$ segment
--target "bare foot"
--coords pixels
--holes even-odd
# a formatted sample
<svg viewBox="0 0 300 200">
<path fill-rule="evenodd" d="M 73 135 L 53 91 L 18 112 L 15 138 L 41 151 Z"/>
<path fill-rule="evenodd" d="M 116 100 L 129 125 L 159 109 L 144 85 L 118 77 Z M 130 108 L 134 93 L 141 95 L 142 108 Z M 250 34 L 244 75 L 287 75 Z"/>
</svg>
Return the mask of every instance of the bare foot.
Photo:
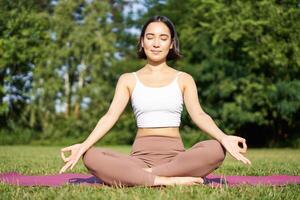
<svg viewBox="0 0 300 200">
<path fill-rule="evenodd" d="M 200 177 L 166 177 L 156 176 L 154 183 L 154 185 L 188 185 L 203 184 L 204 182 L 204 180 Z M 152 172 L 152 168 L 143 168 L 143 170 L 144 170 L 151 173 Z"/>
<path fill-rule="evenodd" d="M 152 172 L 152 168 L 143 168 L 143 170 L 144 170 L 151 173 Z"/>
<path fill-rule="evenodd" d="M 156 176 L 156 177 L 154 181 L 154 185 L 190 185 L 203 184 L 204 180 L 200 177 L 166 177 Z"/>
</svg>

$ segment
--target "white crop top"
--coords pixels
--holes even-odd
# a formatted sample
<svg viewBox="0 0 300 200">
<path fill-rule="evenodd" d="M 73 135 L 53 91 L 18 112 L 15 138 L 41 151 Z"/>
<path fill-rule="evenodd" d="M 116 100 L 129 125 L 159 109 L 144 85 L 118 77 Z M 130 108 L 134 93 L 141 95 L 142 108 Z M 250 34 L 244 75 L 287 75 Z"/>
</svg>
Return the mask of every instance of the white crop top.
<svg viewBox="0 0 300 200">
<path fill-rule="evenodd" d="M 177 81 L 178 75 L 182 72 L 178 72 L 175 79 L 169 84 L 165 86 L 159 87 L 152 87 L 146 86 L 140 81 L 135 71 L 133 73 L 136 79 L 136 83 L 131 96 L 131 103 L 138 127 L 140 128 L 145 127 L 179 127 L 181 120 L 181 114 L 183 107 L 183 99 L 182 94 Z"/>
</svg>

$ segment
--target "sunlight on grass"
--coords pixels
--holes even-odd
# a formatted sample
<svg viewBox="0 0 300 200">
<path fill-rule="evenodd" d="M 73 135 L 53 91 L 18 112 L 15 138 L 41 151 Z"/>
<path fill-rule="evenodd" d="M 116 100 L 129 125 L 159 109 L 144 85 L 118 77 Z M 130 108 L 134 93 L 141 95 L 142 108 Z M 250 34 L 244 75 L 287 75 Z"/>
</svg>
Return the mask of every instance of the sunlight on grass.
<svg viewBox="0 0 300 200">
<path fill-rule="evenodd" d="M 144 187 L 124 188 L 112 188 L 108 187 L 98 188 L 81 186 L 67 185 L 55 188 L 39 187 L 23 187 L 11 186 L 1 183 L 0 186 L 1 199 L 38 199 L 45 198 L 50 199 L 54 198 L 59 199 L 66 199 L 70 198 L 81 199 L 173 199 L 232 199 L 240 198 L 245 199 L 296 199 L 297 195 L 300 191 L 299 185 L 290 185 L 282 187 L 252 186 L 246 186 L 231 188 L 212 188 L 205 186 L 176 186 L 161 188 L 148 188 Z M 280 174 L 299 175 L 300 169 L 300 150 L 290 149 L 250 149 L 246 156 L 252 161 L 252 166 L 247 166 L 235 160 L 228 153 L 223 165 L 215 171 L 215 174 L 234 175 L 263 175 Z M 50 174 L 56 174 L 63 165 L 60 155 L 60 151 L 61 147 L 33 146 L 0 146 L 0 172 L 4 172 L 15 171 L 27 175 Z M 130 146 L 105 146 L 102 148 L 109 148 L 127 155 L 130 151 Z M 74 173 L 88 173 L 81 160 L 80 160 L 72 171 L 67 171 Z"/>
</svg>

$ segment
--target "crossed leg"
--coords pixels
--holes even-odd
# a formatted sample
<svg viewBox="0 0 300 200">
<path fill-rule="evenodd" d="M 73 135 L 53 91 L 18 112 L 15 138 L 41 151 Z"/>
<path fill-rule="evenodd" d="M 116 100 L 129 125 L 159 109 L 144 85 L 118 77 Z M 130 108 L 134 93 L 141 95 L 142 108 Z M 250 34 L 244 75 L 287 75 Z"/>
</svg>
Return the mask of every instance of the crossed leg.
<svg viewBox="0 0 300 200">
<path fill-rule="evenodd" d="M 145 163 L 137 158 L 117 152 L 104 148 L 92 147 L 88 150 L 87 150 L 83 156 L 83 163 L 91 173 L 102 180 L 106 183 L 110 185 L 125 185 L 129 186 L 140 185 L 150 186 L 154 185 L 155 175 L 148 172 L 142 169 L 148 166 Z"/>
<path fill-rule="evenodd" d="M 199 142 L 188 150 L 179 154 L 171 161 L 167 163 L 153 167 L 149 172 L 146 163 L 134 157 L 103 148 L 91 147 L 83 156 L 83 160 L 84 164 L 92 174 L 104 181 L 106 183 L 112 185 L 123 185 L 132 186 L 137 185 L 154 186 L 157 177 L 174 177 L 173 181 L 189 181 L 189 178 L 206 176 L 221 164 L 225 157 L 225 151 L 221 144 L 215 140 L 209 140 L 207 141 Z"/>
<path fill-rule="evenodd" d="M 161 165 L 155 166 L 148 170 L 147 171 L 151 172 L 156 175 L 170 177 L 177 176 L 181 177 L 184 176 L 199 177 L 203 177 L 207 175 L 220 166 L 224 159 L 225 159 L 226 151 L 220 143 L 216 140 L 206 140 L 196 144 L 186 151 L 178 154 L 173 160 L 167 163 Z"/>
</svg>

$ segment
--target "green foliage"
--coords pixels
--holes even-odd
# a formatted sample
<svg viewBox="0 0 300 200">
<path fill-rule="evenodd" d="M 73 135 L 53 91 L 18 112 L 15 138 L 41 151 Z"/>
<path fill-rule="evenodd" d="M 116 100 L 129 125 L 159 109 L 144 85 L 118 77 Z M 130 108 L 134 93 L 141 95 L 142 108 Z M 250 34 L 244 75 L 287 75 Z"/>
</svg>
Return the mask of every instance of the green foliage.
<svg viewBox="0 0 300 200">
<path fill-rule="evenodd" d="M 253 123 L 257 127 L 261 127 L 261 134 L 268 134 L 270 138 L 267 143 L 284 141 L 299 134 L 296 124 L 300 111 L 299 99 L 300 95 L 299 81 L 300 73 L 300 28 L 300 9 L 297 1 L 220 1 L 208 0 L 204 1 L 190 0 L 178 3 L 172 0 L 168 0 L 164 6 L 159 5 L 153 7 L 146 15 L 161 14 L 168 16 L 175 24 L 179 33 L 184 60 L 178 63 L 181 70 L 191 73 L 195 80 L 198 87 L 199 97 L 204 108 L 227 133 L 245 135 L 249 136 L 255 129 L 248 125 Z M 269 127 L 269 132 L 264 133 L 263 127 Z"/>
<path fill-rule="evenodd" d="M 1 0 L 0 3 L 0 78 L 0 110 L 1 126 L 6 127 L 7 119 L 12 118 L 19 120 L 18 116 L 22 115 L 26 103 L 30 98 L 29 93 L 31 86 L 31 72 L 35 62 L 40 55 L 40 50 L 47 40 L 47 35 L 46 33 L 49 26 L 48 14 L 44 12 L 37 12 L 35 7 L 33 1 L 24 1 L 22 5 L 17 2 L 5 1 Z M 4 97 L 6 97 L 7 101 L 4 101 Z"/>
<path fill-rule="evenodd" d="M 24 139 L 24 143 L 33 138 L 48 141 L 53 141 L 65 138 L 76 138 L 80 140 L 86 137 L 94 127 L 101 116 L 105 114 L 113 97 L 116 83 L 122 73 L 135 71 L 144 65 L 145 61 L 136 59 L 136 36 L 124 30 L 134 27 L 140 28 L 148 17 L 159 14 L 168 16 L 175 24 L 180 40 L 180 46 L 184 57 L 181 61 L 168 63 L 173 67 L 191 74 L 196 81 L 200 102 L 204 109 L 226 133 L 245 136 L 251 144 L 275 146 L 279 144 L 297 146 L 300 124 L 300 27 L 300 9 L 297 1 L 234 1 L 207 0 L 203 1 L 189 0 L 146 1 L 145 5 L 149 8 L 147 12 L 136 19 L 130 16 L 126 17 L 121 14 L 127 2 L 109 1 L 62 0 L 53 5 L 50 1 L 22 0 L 14 1 L 0 0 L 0 124 L 3 141 L 15 141 L 7 138 L 19 138 L 22 130 L 31 130 Z M 105 144 L 120 143 L 132 143 L 136 130 L 135 120 L 130 103 L 112 130 L 113 134 L 108 134 L 103 140 Z M 191 145 L 203 137 L 192 122 L 185 109 L 182 116 L 183 137 L 186 144 Z"/>
<path fill-rule="evenodd" d="M 38 135 L 37 131 L 27 128 L 25 128 L 14 122 L 10 120 L 8 120 L 7 125 L 10 128 L 8 129 L 1 129 L 0 132 L 0 145 L 7 145 L 24 144 L 28 144 Z"/>
<path fill-rule="evenodd" d="M 112 66 L 113 62 L 113 54 L 115 50 L 114 43 L 117 36 L 112 32 L 113 24 L 106 18 L 111 11 L 109 4 L 105 2 L 93 1 L 94 2 L 61 0 L 54 8 L 51 18 L 51 25 L 49 32 L 50 42 L 42 49 L 42 55 L 36 64 L 34 71 L 34 78 L 32 94 L 33 98 L 33 104 L 38 109 L 29 108 L 27 113 L 35 127 L 40 126 L 44 133 L 39 137 L 44 139 L 49 138 L 56 139 L 64 136 L 69 137 L 77 138 L 92 129 L 96 122 L 105 112 L 108 107 L 112 88 L 108 74 L 108 68 Z M 84 100 L 89 100 L 85 104 Z"/>
</svg>

